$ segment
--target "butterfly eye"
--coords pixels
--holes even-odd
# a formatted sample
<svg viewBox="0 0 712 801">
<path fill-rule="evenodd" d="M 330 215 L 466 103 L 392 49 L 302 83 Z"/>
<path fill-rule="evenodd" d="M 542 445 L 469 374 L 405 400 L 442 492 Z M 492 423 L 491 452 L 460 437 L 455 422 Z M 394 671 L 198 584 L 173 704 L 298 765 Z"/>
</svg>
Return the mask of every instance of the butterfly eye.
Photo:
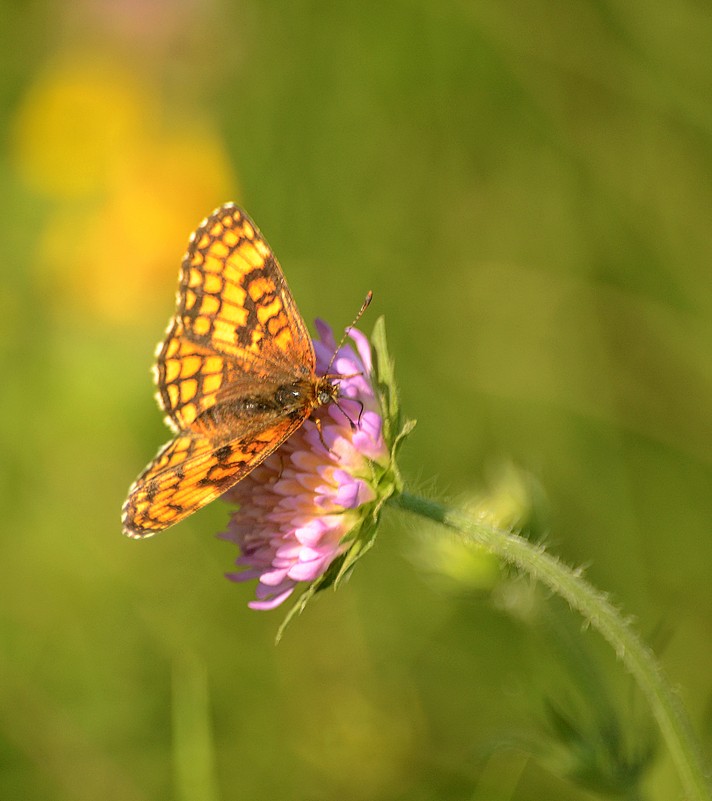
<svg viewBox="0 0 712 801">
<path fill-rule="evenodd" d="M 321 390 L 318 394 L 317 398 L 320 405 L 325 405 L 329 403 L 332 399 L 330 393 L 325 390 Z"/>
</svg>

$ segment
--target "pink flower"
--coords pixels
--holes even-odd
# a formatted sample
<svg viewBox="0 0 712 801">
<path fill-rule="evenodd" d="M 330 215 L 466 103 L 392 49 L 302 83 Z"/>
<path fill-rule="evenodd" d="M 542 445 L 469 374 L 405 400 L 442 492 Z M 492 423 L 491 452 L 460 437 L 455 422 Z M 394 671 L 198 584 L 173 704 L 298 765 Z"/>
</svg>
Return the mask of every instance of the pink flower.
<svg viewBox="0 0 712 801">
<path fill-rule="evenodd" d="M 320 408 L 314 415 L 320 419 L 321 435 L 314 419 L 309 419 L 272 455 L 223 496 L 229 502 L 239 505 L 221 537 L 235 543 L 241 552 L 235 563 L 242 570 L 227 575 L 233 581 L 257 579 L 256 600 L 248 605 L 259 610 L 275 608 L 293 593 L 299 583 L 322 580 L 329 568 L 359 540 L 369 521 L 374 522 L 384 498 L 383 486 L 391 487 L 393 482 L 381 480 L 390 473 L 391 451 L 385 440 L 381 403 L 374 390 L 371 346 L 365 334 L 352 328 L 349 333 L 351 341 L 340 348 L 332 366 L 327 366 L 337 346 L 332 331 L 323 321 L 317 321 L 318 339 L 314 341 L 318 375 L 330 372 L 348 377 L 339 380 L 339 401 Z"/>
</svg>

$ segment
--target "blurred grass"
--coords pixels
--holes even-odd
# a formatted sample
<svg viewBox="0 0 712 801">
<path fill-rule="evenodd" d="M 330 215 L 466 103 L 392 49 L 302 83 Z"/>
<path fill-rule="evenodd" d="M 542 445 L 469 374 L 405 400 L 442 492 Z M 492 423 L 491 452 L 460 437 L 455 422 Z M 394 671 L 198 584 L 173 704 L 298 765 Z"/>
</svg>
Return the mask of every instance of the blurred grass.
<svg viewBox="0 0 712 801">
<path fill-rule="evenodd" d="M 344 590 L 312 607 L 276 650 L 272 643 L 280 615 L 248 612 L 249 592 L 222 579 L 235 554 L 210 536 L 224 525 L 227 513 L 216 503 L 165 536 L 140 544 L 120 537 L 118 516 L 126 488 L 167 434 L 153 401 L 148 367 L 172 307 L 178 265 L 190 231 L 216 204 L 231 198 L 245 205 L 275 248 L 306 319 L 321 315 L 338 327 L 350 320 L 370 287 L 377 314 L 385 313 L 407 413 L 420 421 L 403 454 L 404 474 L 453 498 L 480 488 L 491 467 L 508 458 L 534 471 L 549 497 L 552 546 L 620 600 L 646 634 L 664 631 L 663 661 L 709 745 L 712 518 L 712 320 L 710 210 L 712 206 L 712 18 L 700 4 L 652 2 L 398 3 L 144 3 L 12 4 L 0 8 L 0 113 L 2 117 L 0 351 L 4 372 L 0 417 L 3 592 L 0 626 L 0 798 L 82 799 L 181 798 L 175 666 L 192 664 L 182 701 L 193 696 L 206 740 L 192 745 L 209 762 L 213 752 L 218 797 L 301 799 L 467 799 L 483 790 L 514 800 L 591 798 L 544 765 L 502 752 L 481 768 L 477 755 L 506 733 L 536 730 L 543 694 L 561 701 L 556 656 L 528 625 L 475 596 L 469 600 L 430 585 L 412 568 L 412 529 L 388 515 L 378 545 Z M 677 797 L 677 782 L 663 753 L 647 784 L 651 800 Z M 630 689 L 611 658 L 586 634 L 619 698 Z"/>
</svg>

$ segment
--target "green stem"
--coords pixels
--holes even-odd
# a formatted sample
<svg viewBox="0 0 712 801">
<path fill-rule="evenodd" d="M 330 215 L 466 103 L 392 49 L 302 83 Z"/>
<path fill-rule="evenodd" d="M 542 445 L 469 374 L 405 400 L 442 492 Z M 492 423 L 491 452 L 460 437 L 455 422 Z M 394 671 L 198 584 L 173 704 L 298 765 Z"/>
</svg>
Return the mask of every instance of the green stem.
<svg viewBox="0 0 712 801">
<path fill-rule="evenodd" d="M 580 574 L 546 552 L 544 548 L 519 536 L 476 521 L 451 508 L 405 493 L 392 497 L 393 503 L 408 511 L 438 522 L 462 534 L 466 539 L 483 547 L 542 583 L 565 600 L 575 609 L 609 642 L 648 700 L 678 771 L 689 801 L 712 801 L 712 790 L 702 754 L 683 705 L 671 688 L 652 651 L 641 641 L 628 620 L 624 619 L 604 595 L 585 581 Z"/>
</svg>

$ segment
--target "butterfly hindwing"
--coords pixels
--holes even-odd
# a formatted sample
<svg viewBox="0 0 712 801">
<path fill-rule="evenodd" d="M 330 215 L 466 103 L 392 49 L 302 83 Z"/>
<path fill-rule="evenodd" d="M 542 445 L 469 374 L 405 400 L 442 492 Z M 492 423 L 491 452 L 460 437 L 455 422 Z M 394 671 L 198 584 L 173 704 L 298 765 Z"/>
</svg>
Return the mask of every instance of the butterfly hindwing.
<svg viewBox="0 0 712 801">
<path fill-rule="evenodd" d="M 135 538 L 150 536 L 180 521 L 221 495 L 259 464 L 295 431 L 304 420 L 300 418 L 283 418 L 262 426 L 260 422 L 248 427 L 241 435 L 222 442 L 204 434 L 192 432 L 178 436 L 163 447 L 133 485 L 123 511 L 124 533 Z"/>
</svg>

